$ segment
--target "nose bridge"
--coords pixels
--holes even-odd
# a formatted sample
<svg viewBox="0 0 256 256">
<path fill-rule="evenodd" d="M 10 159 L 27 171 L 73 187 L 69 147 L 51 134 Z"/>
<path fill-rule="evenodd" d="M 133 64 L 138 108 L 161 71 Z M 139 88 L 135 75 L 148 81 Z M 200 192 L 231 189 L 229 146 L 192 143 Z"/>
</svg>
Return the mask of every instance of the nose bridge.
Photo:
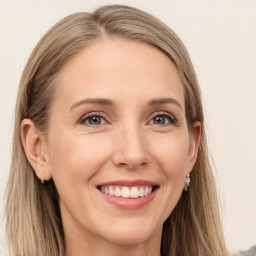
<svg viewBox="0 0 256 256">
<path fill-rule="evenodd" d="M 146 145 L 146 139 L 143 132 L 142 128 L 134 122 L 130 122 L 121 126 L 119 130 L 118 135 L 115 142 L 115 150 L 113 158 L 115 165 L 121 166 L 132 169 L 136 168 L 147 163 L 148 159 L 148 155 Z"/>
</svg>

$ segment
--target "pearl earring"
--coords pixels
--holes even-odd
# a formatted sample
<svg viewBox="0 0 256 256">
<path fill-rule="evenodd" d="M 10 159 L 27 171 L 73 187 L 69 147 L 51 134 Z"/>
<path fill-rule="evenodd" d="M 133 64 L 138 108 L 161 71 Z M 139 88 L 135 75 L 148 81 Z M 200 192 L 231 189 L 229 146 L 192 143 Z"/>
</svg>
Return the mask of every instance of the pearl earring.
<svg viewBox="0 0 256 256">
<path fill-rule="evenodd" d="M 42 185 L 44 182 L 44 177 L 43 179 L 44 173 L 42 170 L 41 175 L 42 178 L 40 178 Z"/>
<path fill-rule="evenodd" d="M 184 190 L 187 191 L 190 184 L 191 179 L 190 181 L 190 176 L 188 173 L 186 176 L 185 187 L 184 185 Z"/>
</svg>

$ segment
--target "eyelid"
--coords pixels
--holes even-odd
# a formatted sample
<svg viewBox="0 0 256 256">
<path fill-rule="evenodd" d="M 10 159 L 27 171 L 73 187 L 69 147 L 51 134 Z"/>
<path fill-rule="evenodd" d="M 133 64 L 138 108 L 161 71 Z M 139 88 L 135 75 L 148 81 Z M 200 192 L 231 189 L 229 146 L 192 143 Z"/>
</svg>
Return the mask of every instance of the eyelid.
<svg viewBox="0 0 256 256">
<path fill-rule="evenodd" d="M 148 123 L 152 121 L 152 119 L 158 116 L 166 116 L 170 118 L 171 119 L 171 125 L 175 125 L 176 125 L 177 121 L 178 121 L 176 117 L 172 114 L 168 112 L 164 111 L 158 111 L 152 114 Z M 161 126 L 165 126 L 170 125 L 170 124 L 166 124 L 162 125 L 158 125 Z"/>
<path fill-rule="evenodd" d="M 92 125 L 89 125 L 85 123 L 85 121 L 86 119 L 94 116 L 98 116 L 102 118 L 106 122 L 105 124 L 93 125 L 96 126 L 96 127 L 99 126 L 109 124 L 111 123 L 106 119 L 108 119 L 104 113 L 100 112 L 90 112 L 86 114 L 85 114 L 80 118 L 79 119 L 77 123 L 80 124 L 86 125 L 88 126 L 92 126 Z"/>
<path fill-rule="evenodd" d="M 109 119 L 105 113 L 103 112 L 94 111 L 83 115 L 77 122 L 77 124 L 81 124 L 86 125 L 88 124 L 85 124 L 85 120 L 90 117 L 94 116 L 98 116 L 102 118 L 103 118 L 106 123 L 98 125 L 98 126 L 103 125 L 110 124 L 111 124 L 111 122 L 107 120 Z M 164 111 L 158 111 L 151 114 L 149 121 L 146 123 L 149 124 L 152 120 L 152 119 L 156 117 L 157 116 L 166 116 L 170 118 L 171 120 L 171 124 L 165 124 L 161 126 L 172 125 L 176 125 L 176 124 L 178 121 L 176 117 L 172 114 L 168 112 Z M 97 126 L 97 125 L 95 125 L 93 126 Z M 90 126 L 89 124 L 88 126 Z"/>
</svg>

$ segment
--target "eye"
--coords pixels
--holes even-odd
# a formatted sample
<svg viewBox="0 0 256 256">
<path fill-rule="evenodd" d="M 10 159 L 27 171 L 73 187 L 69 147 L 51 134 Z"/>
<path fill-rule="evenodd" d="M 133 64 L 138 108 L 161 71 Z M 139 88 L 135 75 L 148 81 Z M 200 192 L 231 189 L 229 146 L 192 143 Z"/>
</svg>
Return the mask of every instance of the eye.
<svg viewBox="0 0 256 256">
<path fill-rule="evenodd" d="M 176 122 L 176 118 L 169 114 L 158 114 L 154 116 L 150 122 L 150 124 L 159 125 L 161 126 L 170 124 L 175 124 Z"/>
<path fill-rule="evenodd" d="M 92 114 L 88 115 L 87 115 L 81 118 L 83 119 L 80 120 L 80 124 L 83 124 L 91 126 L 96 126 L 103 125 L 107 123 L 104 117 L 100 115 Z"/>
</svg>

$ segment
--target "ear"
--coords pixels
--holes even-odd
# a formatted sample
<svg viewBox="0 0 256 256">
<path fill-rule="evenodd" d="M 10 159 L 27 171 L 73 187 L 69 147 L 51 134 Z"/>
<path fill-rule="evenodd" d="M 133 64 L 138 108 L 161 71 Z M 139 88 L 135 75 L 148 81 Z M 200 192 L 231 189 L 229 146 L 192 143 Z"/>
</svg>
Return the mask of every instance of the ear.
<svg viewBox="0 0 256 256">
<path fill-rule="evenodd" d="M 197 121 L 193 123 L 193 127 L 191 132 L 190 133 L 190 142 L 188 156 L 188 162 L 189 160 L 187 172 L 186 174 L 189 174 L 192 170 L 197 158 L 197 155 L 200 141 L 201 135 L 201 123 L 198 121 Z"/>
<path fill-rule="evenodd" d="M 51 179 L 51 174 L 49 162 L 48 158 L 45 135 L 44 137 L 43 135 L 38 133 L 32 120 L 30 119 L 24 119 L 21 124 L 21 138 L 23 147 L 27 158 L 30 164 L 34 170 L 38 178 L 42 180 L 47 180 Z"/>
</svg>

